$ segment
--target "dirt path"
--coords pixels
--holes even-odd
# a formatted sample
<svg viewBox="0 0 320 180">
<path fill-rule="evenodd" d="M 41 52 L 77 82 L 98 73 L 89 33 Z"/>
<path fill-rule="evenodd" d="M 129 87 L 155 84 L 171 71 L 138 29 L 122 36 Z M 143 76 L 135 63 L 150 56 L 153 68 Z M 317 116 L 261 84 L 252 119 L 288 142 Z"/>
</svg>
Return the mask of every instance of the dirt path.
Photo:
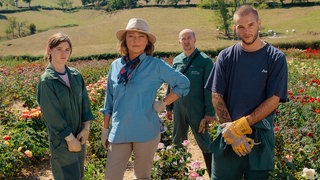
<svg viewBox="0 0 320 180">
<path fill-rule="evenodd" d="M 197 161 L 195 160 L 199 161 L 202 168 L 206 168 L 205 161 L 204 161 L 202 153 L 196 142 L 194 138 L 194 136 L 189 134 L 190 147 L 190 151 L 192 155 L 192 161 Z M 204 180 L 210 180 L 210 179 L 207 172 L 206 173 L 204 176 Z"/>
<path fill-rule="evenodd" d="M 194 136 L 189 134 L 189 138 L 190 144 L 189 148 L 192 155 L 192 162 L 197 161 L 199 161 L 202 168 L 206 168 L 204 159 L 203 158 L 202 154 L 194 138 Z M 125 173 L 124 180 L 133 180 L 134 175 L 132 167 L 131 169 L 129 169 L 131 168 L 127 169 Z M 210 179 L 207 173 L 204 176 L 204 180 L 210 180 Z"/>
<path fill-rule="evenodd" d="M 52 174 L 50 170 L 50 165 L 49 160 L 47 160 L 43 162 L 41 167 L 38 167 L 34 168 L 32 172 L 24 172 L 24 173 L 27 177 L 27 179 L 31 179 L 48 180 L 53 180 L 53 178 Z M 190 146 L 189 147 L 191 154 L 192 152 L 192 156 L 193 156 L 191 161 L 199 161 L 202 168 L 206 168 L 205 165 L 205 163 L 201 152 L 194 139 L 193 135 L 189 135 Z M 134 176 L 133 170 L 132 166 L 128 166 L 124 176 L 124 180 L 132 180 Z M 204 177 L 205 180 L 209 180 L 209 177 L 207 173 L 206 173 Z"/>
</svg>

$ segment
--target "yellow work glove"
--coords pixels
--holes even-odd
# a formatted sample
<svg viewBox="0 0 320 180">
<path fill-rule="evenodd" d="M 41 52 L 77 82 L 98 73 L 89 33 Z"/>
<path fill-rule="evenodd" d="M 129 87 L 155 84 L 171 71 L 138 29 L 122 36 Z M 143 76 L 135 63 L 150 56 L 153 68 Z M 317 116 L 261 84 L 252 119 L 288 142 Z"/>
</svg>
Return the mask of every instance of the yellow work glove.
<svg viewBox="0 0 320 180">
<path fill-rule="evenodd" d="M 207 126 L 207 122 L 205 118 L 203 118 L 200 122 L 198 130 L 198 133 L 202 133 L 203 134 L 206 130 Z"/>
<path fill-rule="evenodd" d="M 67 141 L 68 150 L 71 152 L 77 152 L 81 151 L 81 144 L 79 140 L 75 138 L 75 137 L 71 132 L 70 135 L 69 134 L 66 138 L 65 136 L 66 143 Z"/>
<path fill-rule="evenodd" d="M 261 142 L 255 143 L 255 141 L 253 139 L 246 137 L 246 139 L 249 144 L 251 148 L 251 149 L 255 146 L 253 145 L 257 145 L 261 144 Z"/>
<path fill-rule="evenodd" d="M 80 144 L 85 144 L 88 138 L 89 138 L 90 130 L 90 121 L 87 121 L 83 123 L 84 128 L 82 130 L 77 136 L 77 139 L 82 143 Z"/>
<path fill-rule="evenodd" d="M 254 141 L 253 140 L 249 138 L 244 135 L 241 138 L 237 139 L 231 144 L 233 151 L 240 157 L 250 153 L 254 145 Z"/>
<path fill-rule="evenodd" d="M 252 130 L 245 117 L 243 117 L 231 123 L 226 123 L 221 126 L 225 128 L 222 129 L 222 136 L 223 136 L 226 143 L 228 144 L 232 144 L 236 139 L 240 139 L 243 135 L 252 133 Z M 230 135 L 232 134 L 233 136 Z"/>
</svg>

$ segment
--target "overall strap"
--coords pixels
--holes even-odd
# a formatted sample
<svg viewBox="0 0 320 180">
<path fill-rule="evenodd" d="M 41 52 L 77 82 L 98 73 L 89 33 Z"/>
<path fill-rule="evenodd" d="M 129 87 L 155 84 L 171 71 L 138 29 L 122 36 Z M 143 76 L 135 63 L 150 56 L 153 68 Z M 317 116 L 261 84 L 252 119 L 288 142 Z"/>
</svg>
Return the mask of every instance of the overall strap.
<svg viewBox="0 0 320 180">
<path fill-rule="evenodd" d="M 185 68 L 185 69 L 180 73 L 185 74 L 191 65 L 194 60 L 200 53 L 200 51 L 197 51 L 191 59 Z"/>
</svg>

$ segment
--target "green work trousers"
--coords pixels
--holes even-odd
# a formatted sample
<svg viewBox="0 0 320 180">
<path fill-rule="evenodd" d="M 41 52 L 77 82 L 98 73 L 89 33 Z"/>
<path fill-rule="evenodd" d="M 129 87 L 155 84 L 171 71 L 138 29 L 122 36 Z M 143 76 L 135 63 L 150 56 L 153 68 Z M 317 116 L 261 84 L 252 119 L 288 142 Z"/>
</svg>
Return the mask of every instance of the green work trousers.
<svg viewBox="0 0 320 180">
<path fill-rule="evenodd" d="M 246 180 L 266 180 L 270 179 L 270 174 L 274 168 L 274 164 L 273 160 L 274 156 L 275 141 L 274 137 L 273 124 L 271 124 L 271 119 L 265 120 L 253 127 L 253 133 L 247 136 L 255 140 L 255 142 L 261 142 L 261 144 L 254 145 L 250 154 L 240 157 L 233 151 L 231 145 L 227 145 L 224 141 L 224 139 L 220 133 L 211 144 L 210 147 L 213 153 L 212 158 L 212 169 L 211 180 L 242 180 L 243 178 Z M 265 123 L 269 126 L 264 126 Z"/>
<path fill-rule="evenodd" d="M 86 152 L 86 144 L 82 145 L 81 150 L 80 152 L 70 152 L 68 149 L 67 144 L 65 140 L 56 140 L 50 142 L 51 159 L 50 160 L 51 167 L 54 179 L 57 180 L 79 180 L 84 178 L 84 164 Z"/>
<path fill-rule="evenodd" d="M 211 142 L 210 135 L 207 131 L 203 134 L 198 132 L 200 121 L 204 116 L 203 103 L 201 104 L 197 104 L 195 100 L 194 102 L 196 103 L 184 102 L 187 101 L 183 98 L 181 98 L 175 102 L 173 107 L 174 117 L 173 139 L 173 143 L 178 146 L 182 146 L 183 141 L 188 139 L 188 135 L 189 127 L 189 125 L 191 129 L 196 140 L 196 141 L 203 153 L 211 153 L 211 152 L 208 147 L 209 146 Z"/>
</svg>

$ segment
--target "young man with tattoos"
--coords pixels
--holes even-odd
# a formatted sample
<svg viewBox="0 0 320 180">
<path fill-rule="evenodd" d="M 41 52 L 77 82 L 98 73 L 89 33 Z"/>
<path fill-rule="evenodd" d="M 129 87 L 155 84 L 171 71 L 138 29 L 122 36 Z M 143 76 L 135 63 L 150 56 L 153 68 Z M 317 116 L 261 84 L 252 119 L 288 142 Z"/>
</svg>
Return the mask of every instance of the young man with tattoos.
<svg viewBox="0 0 320 180">
<path fill-rule="evenodd" d="M 250 180 L 267 180 L 274 168 L 274 164 L 273 160 L 275 143 L 274 139 L 273 122 L 275 111 L 279 103 L 287 101 L 287 80 L 288 76 L 286 58 L 282 52 L 271 45 L 261 40 L 259 36 L 259 30 L 261 23 L 257 11 L 249 5 L 243 5 L 237 9 L 233 17 L 234 23 L 234 27 L 241 41 L 234 45 L 221 51 L 218 56 L 208 81 L 205 88 L 212 90 L 212 99 L 215 110 L 221 124 L 219 128 L 219 134 L 210 146 L 213 152 L 211 180 L 239 180 L 243 179 Z"/>
</svg>

